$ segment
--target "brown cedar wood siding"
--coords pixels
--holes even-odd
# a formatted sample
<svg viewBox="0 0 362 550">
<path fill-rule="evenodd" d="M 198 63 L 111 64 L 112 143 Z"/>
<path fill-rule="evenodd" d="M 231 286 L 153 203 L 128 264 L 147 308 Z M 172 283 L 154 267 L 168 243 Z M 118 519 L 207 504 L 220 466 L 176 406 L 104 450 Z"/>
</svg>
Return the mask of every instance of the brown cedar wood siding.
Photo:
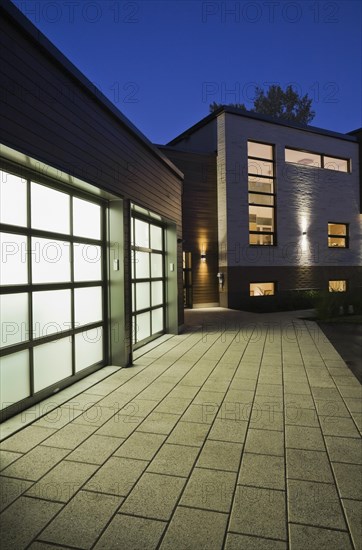
<svg viewBox="0 0 362 550">
<path fill-rule="evenodd" d="M 0 9 L 1 65 L 0 74 L 2 90 L 1 97 L 1 143 L 81 179 L 134 201 L 176 223 L 178 237 L 182 238 L 181 215 L 181 198 L 182 184 L 181 179 L 98 100 L 50 54 L 13 22 Z M 178 281 L 179 289 L 179 324 L 183 323 L 182 298 L 182 264 L 179 263 Z"/>
<path fill-rule="evenodd" d="M 219 303 L 219 298 L 217 277 L 218 267 L 218 237 L 216 167 L 216 154 L 210 154 L 194 153 L 176 150 L 170 147 L 159 147 L 183 173 L 185 177 L 183 187 L 182 205 L 183 209 L 182 217 L 183 223 L 183 249 L 192 253 L 193 301 L 193 305 Z M 206 243 L 206 262 L 201 264 L 200 251 L 200 243 Z"/>
</svg>

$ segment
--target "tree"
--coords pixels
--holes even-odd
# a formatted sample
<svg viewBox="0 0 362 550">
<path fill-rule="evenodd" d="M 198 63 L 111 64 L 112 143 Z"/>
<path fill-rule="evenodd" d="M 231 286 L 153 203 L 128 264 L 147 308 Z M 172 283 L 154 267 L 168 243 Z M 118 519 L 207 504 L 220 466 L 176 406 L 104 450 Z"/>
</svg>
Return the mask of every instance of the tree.
<svg viewBox="0 0 362 550">
<path fill-rule="evenodd" d="M 278 119 L 278 118 L 307 125 L 313 120 L 315 113 L 312 109 L 312 101 L 307 94 L 301 97 L 296 91 L 295 92 L 290 84 L 285 91 L 278 85 L 271 85 L 266 93 L 261 88 L 257 87 L 254 100 L 254 107 L 248 111 L 269 116 Z M 223 105 L 213 102 L 210 106 L 210 113 Z M 242 110 L 247 110 L 244 104 L 230 104 L 228 105 Z"/>
</svg>

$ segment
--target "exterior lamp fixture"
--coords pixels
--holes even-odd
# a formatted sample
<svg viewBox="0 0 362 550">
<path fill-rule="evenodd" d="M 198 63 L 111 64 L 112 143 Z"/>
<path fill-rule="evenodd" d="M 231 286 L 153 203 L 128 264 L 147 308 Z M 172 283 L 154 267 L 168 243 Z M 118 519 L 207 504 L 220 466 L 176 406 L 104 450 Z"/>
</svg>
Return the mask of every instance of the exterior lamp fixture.
<svg viewBox="0 0 362 550">
<path fill-rule="evenodd" d="M 306 235 L 308 233 L 305 231 L 303 231 L 302 235 Z"/>
<path fill-rule="evenodd" d="M 201 253 L 201 262 L 206 262 L 206 253 L 207 252 L 203 251 Z"/>
</svg>

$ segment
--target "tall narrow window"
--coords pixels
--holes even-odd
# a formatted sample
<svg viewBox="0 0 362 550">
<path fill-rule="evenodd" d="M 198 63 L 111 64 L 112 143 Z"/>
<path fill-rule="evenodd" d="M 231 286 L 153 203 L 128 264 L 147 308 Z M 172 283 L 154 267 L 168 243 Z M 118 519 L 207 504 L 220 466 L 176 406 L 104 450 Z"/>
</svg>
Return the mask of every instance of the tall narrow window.
<svg viewBox="0 0 362 550">
<path fill-rule="evenodd" d="M 348 248 L 348 224 L 332 223 L 328 223 L 328 247 L 333 248 Z"/>
<path fill-rule="evenodd" d="M 249 141 L 248 144 L 248 165 L 249 217 L 249 245 L 276 245 L 275 205 L 275 179 L 274 156 L 273 146 L 265 144 Z"/>
</svg>

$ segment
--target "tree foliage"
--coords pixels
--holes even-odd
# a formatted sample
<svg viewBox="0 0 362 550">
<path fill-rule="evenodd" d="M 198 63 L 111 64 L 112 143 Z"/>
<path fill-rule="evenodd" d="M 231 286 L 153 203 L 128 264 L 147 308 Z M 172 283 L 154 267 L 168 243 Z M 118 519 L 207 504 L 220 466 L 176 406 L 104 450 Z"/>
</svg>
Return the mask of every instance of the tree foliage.
<svg viewBox="0 0 362 550">
<path fill-rule="evenodd" d="M 278 85 L 271 85 L 266 92 L 257 86 L 254 101 L 254 106 L 249 111 L 279 119 L 287 120 L 289 121 L 307 125 L 313 120 L 315 113 L 312 109 L 312 99 L 308 97 L 308 93 L 301 97 L 289 84 L 285 91 Z M 246 111 L 248 110 L 244 104 L 227 104 L 229 106 Z M 213 112 L 223 105 L 213 102 L 210 106 L 210 112 Z"/>
</svg>

